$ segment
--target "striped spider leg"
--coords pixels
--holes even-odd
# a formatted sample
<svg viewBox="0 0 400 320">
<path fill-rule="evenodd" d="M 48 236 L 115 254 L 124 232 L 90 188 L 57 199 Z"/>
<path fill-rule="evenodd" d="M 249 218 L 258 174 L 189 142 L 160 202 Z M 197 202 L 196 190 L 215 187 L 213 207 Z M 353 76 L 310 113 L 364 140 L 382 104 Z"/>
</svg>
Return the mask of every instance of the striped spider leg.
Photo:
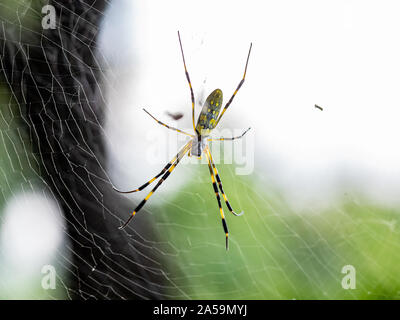
<svg viewBox="0 0 400 320">
<path fill-rule="evenodd" d="M 154 181 L 157 179 L 167 171 L 175 162 L 182 152 L 186 149 L 186 152 L 190 147 L 187 143 L 176 155 L 158 174 L 144 184 L 138 188 L 133 190 L 127 191 L 122 191 L 118 189 L 114 186 L 112 186 L 114 190 L 120 193 L 126 194 L 133 193 L 140 191 L 144 189 Z"/>
<path fill-rule="evenodd" d="M 221 200 L 217 185 L 216 183 L 214 174 L 212 166 L 210 162 L 210 159 L 207 153 L 206 154 L 206 155 L 208 159 L 208 165 L 211 178 L 213 187 L 216 197 L 217 200 L 220 213 L 222 222 L 222 225 L 225 233 L 226 239 L 226 250 L 228 250 L 228 241 L 229 233 L 225 218 L 225 217 L 221 203 Z"/>
<path fill-rule="evenodd" d="M 217 200 L 222 221 L 222 225 L 225 233 L 226 239 L 226 248 L 228 251 L 228 240 L 229 234 L 227 225 L 225 219 L 224 213 L 222 208 L 220 196 L 219 192 L 220 191 L 222 195 L 226 205 L 228 209 L 233 215 L 237 216 L 241 216 L 244 212 L 238 214 L 234 212 L 227 198 L 223 189 L 222 182 L 219 176 L 218 171 L 214 163 L 211 153 L 210 148 L 207 146 L 204 151 L 206 155 L 208 161 L 208 165 L 212 182 L 213 187 Z M 218 187 L 216 186 L 218 182 Z M 219 187 L 219 191 L 218 190 Z"/>
<path fill-rule="evenodd" d="M 224 108 L 219 116 L 218 120 L 216 122 L 215 126 L 218 125 L 219 122 L 225 112 L 228 108 L 232 102 L 237 93 L 243 84 L 246 76 L 248 63 L 252 47 L 252 43 L 251 42 L 247 58 L 244 72 L 243 77 L 230 99 L 226 104 Z"/>
<path fill-rule="evenodd" d="M 149 181 L 139 188 L 135 190 L 121 193 L 127 193 L 139 191 L 143 189 L 156 179 L 163 174 L 163 175 L 156 185 L 139 204 L 134 210 L 131 215 L 128 219 L 119 229 L 125 228 L 131 220 L 140 210 L 145 204 L 147 201 L 155 192 L 159 187 L 168 177 L 176 167 L 185 154 L 186 154 L 191 146 L 192 140 L 190 140 L 168 164 L 164 168 L 160 173 Z M 120 193 L 121 191 L 116 190 Z"/>
<path fill-rule="evenodd" d="M 225 138 L 226 137 L 216 138 L 209 138 L 208 141 L 229 141 L 227 140 L 231 141 L 239 139 L 241 139 L 251 128 L 249 127 L 248 129 L 243 132 L 240 136 L 233 137 L 229 137 Z"/>
<path fill-rule="evenodd" d="M 146 110 L 143 108 L 144 111 L 152 118 L 158 123 L 163 126 L 169 129 L 176 131 L 180 133 L 182 133 L 193 138 L 195 136 L 192 134 L 190 134 L 186 132 L 176 128 L 170 126 L 162 122 L 157 119 Z"/>
<path fill-rule="evenodd" d="M 195 102 L 193 90 L 189 75 L 188 71 L 187 70 L 184 54 L 181 40 L 179 30 L 178 32 L 178 37 L 180 45 L 181 52 L 184 66 L 185 73 L 189 86 L 191 94 L 192 110 L 192 122 L 194 131 L 197 133 L 197 131 L 195 123 Z"/>
<path fill-rule="evenodd" d="M 223 197 L 225 202 L 228 209 L 233 215 L 237 216 L 241 216 L 244 212 L 242 210 L 242 212 L 238 214 L 234 212 L 225 194 L 223 189 L 222 182 L 219 176 L 218 171 L 214 163 L 211 153 L 210 149 L 207 145 L 206 151 L 207 159 L 213 170 L 213 173 L 217 181 L 218 185 L 218 186 Z"/>
</svg>

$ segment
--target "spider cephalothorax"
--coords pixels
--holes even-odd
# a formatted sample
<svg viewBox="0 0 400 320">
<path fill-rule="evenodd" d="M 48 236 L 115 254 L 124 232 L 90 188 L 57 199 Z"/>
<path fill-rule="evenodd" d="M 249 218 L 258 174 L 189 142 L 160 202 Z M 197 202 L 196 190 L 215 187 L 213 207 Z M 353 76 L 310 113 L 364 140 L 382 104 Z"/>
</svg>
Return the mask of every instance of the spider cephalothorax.
<svg viewBox="0 0 400 320">
<path fill-rule="evenodd" d="M 251 44 L 247 58 L 243 77 L 230 99 L 221 111 L 223 100 L 223 92 L 219 89 L 215 89 L 207 98 L 203 106 L 196 125 L 195 123 L 195 102 L 194 95 L 189 75 L 187 69 L 179 32 L 178 30 L 178 35 L 186 77 L 188 82 L 191 94 L 192 110 L 192 119 L 194 134 L 188 133 L 176 128 L 167 125 L 158 120 L 145 110 L 152 118 L 160 124 L 168 128 L 192 137 L 168 164 L 163 168 L 161 172 L 143 185 L 137 189 L 130 191 L 121 191 L 115 188 L 116 191 L 123 193 L 131 193 L 143 190 L 147 186 L 160 177 L 161 177 L 157 184 L 151 191 L 139 204 L 132 213 L 128 220 L 119 228 L 124 228 L 158 188 L 168 177 L 178 164 L 185 154 L 201 158 L 204 153 L 207 157 L 209 169 L 213 186 L 216 196 L 222 221 L 222 223 L 226 238 L 226 249 L 228 249 L 228 229 L 221 203 L 220 193 L 221 193 L 228 209 L 231 213 L 237 216 L 242 215 L 234 212 L 223 190 L 222 183 L 212 157 L 208 143 L 210 141 L 216 141 L 233 140 L 242 138 L 249 128 L 240 136 L 228 138 L 210 138 L 210 133 L 218 124 L 221 118 L 231 103 L 233 99 L 244 82 L 246 74 L 248 62 L 252 46 Z"/>
</svg>

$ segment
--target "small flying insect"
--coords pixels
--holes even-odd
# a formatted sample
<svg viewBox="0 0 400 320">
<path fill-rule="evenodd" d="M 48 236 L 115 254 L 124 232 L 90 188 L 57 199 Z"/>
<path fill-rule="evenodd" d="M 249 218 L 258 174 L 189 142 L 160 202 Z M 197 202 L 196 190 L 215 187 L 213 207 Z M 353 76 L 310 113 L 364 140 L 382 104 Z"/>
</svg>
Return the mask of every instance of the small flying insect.
<svg viewBox="0 0 400 320">
<path fill-rule="evenodd" d="M 315 105 L 314 107 L 322 111 L 323 111 L 323 108 L 316 104 Z"/>
<path fill-rule="evenodd" d="M 218 124 L 244 82 L 252 46 L 251 43 L 248 53 L 243 76 L 236 89 L 220 113 L 223 102 L 223 92 L 219 89 L 215 89 L 207 98 L 204 104 L 196 125 L 195 120 L 195 102 L 193 90 L 186 64 L 179 31 L 178 36 L 185 74 L 188 82 L 191 96 L 192 112 L 192 120 L 194 135 L 170 126 L 158 120 L 147 111 L 143 109 L 146 113 L 162 126 L 186 135 L 192 137 L 165 167 L 155 176 L 137 189 L 129 191 L 120 191 L 113 186 L 113 189 L 120 193 L 132 193 L 141 191 L 157 179 L 161 178 L 156 185 L 138 205 L 124 224 L 118 229 L 123 229 L 139 211 L 160 186 L 168 177 L 186 154 L 200 158 L 204 154 L 208 161 L 208 166 L 222 221 L 222 226 L 225 234 L 226 244 L 226 248 L 228 251 L 228 238 L 229 234 L 227 225 L 221 203 L 220 192 L 230 213 L 236 216 L 241 216 L 243 212 L 238 214 L 234 212 L 223 189 L 222 183 L 212 157 L 208 143 L 211 141 L 220 141 L 229 140 L 231 141 L 242 138 L 250 129 L 245 130 L 240 136 L 224 138 L 225 137 L 215 138 L 211 138 L 210 133 Z"/>
<path fill-rule="evenodd" d="M 172 113 L 167 111 L 166 114 L 174 120 L 176 120 L 176 121 L 181 119 L 183 116 L 183 114 L 179 112 L 175 113 Z"/>
</svg>

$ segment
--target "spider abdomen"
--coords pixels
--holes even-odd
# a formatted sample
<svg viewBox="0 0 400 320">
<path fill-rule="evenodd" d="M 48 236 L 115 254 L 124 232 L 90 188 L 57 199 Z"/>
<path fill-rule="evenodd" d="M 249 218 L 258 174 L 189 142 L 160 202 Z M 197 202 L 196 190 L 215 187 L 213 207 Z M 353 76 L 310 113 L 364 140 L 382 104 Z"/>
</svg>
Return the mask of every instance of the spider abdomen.
<svg viewBox="0 0 400 320">
<path fill-rule="evenodd" d="M 197 122 L 196 129 L 197 133 L 202 136 L 208 136 L 215 127 L 217 123 L 217 119 L 220 112 L 223 100 L 223 92 L 219 89 L 215 89 L 207 98 L 204 104 L 200 114 Z"/>
</svg>

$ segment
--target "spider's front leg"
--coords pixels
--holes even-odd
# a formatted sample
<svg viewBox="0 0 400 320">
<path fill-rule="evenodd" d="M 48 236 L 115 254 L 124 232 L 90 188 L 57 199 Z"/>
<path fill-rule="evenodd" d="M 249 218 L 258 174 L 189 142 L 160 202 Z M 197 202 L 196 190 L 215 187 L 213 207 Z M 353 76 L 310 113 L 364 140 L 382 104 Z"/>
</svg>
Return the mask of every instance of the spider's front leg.
<svg viewBox="0 0 400 320">
<path fill-rule="evenodd" d="M 226 111 L 232 102 L 237 93 L 243 84 L 246 76 L 248 63 L 252 47 L 252 43 L 251 42 L 247 58 L 244 72 L 243 77 L 239 83 L 239 84 L 233 94 L 229 100 L 226 104 L 218 118 L 216 122 L 215 126 L 217 126 L 223 115 Z"/>
<path fill-rule="evenodd" d="M 143 107 L 143 111 L 144 111 L 153 119 L 158 123 L 163 126 L 171 130 L 177 131 L 178 132 L 184 134 L 193 138 L 195 136 L 184 131 L 174 127 L 172 127 L 160 121 L 151 114 L 145 109 Z"/>
<path fill-rule="evenodd" d="M 192 122 L 194 131 L 197 132 L 195 122 L 195 102 L 193 89 L 189 75 L 186 65 L 182 44 L 179 31 L 178 32 L 178 37 L 180 45 L 181 52 L 184 66 L 185 73 L 190 90 L 192 107 Z"/>
</svg>

